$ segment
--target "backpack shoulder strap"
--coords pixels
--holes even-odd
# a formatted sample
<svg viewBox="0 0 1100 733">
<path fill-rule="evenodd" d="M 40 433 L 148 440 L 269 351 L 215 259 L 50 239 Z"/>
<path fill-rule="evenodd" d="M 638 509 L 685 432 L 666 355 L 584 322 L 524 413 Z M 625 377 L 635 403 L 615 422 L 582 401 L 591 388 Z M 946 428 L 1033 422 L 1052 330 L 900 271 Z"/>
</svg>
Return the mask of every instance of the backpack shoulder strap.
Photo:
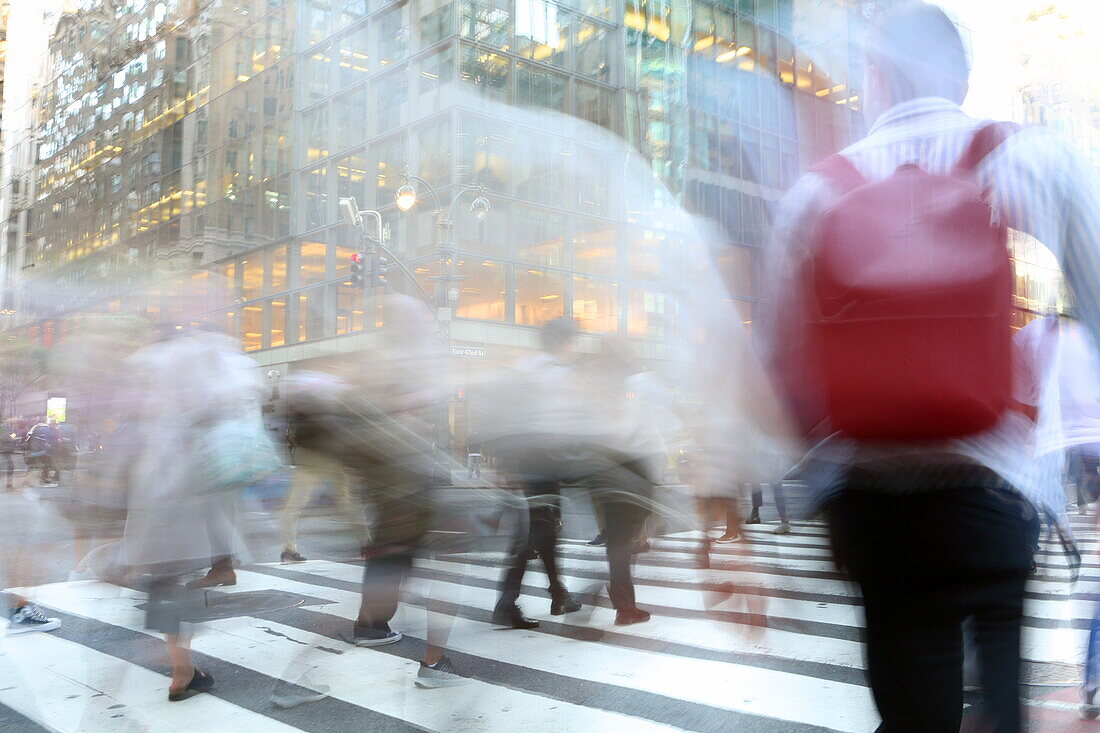
<svg viewBox="0 0 1100 733">
<path fill-rule="evenodd" d="M 1010 122 L 990 122 L 978 128 L 954 169 L 954 175 L 965 175 L 971 171 L 1011 135 L 1020 129 L 1020 125 Z"/>
<path fill-rule="evenodd" d="M 810 168 L 810 171 L 821 175 L 840 189 L 842 193 L 847 193 L 866 183 L 866 179 L 845 156 L 838 153 L 829 156 Z"/>
</svg>

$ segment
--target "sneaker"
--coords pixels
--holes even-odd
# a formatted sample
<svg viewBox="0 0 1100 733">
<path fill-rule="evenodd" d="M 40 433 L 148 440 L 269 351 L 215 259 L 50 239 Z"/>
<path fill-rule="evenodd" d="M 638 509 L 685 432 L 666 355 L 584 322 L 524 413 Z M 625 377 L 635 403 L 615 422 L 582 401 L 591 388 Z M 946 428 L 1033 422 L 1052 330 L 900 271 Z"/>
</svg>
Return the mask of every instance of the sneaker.
<svg viewBox="0 0 1100 733">
<path fill-rule="evenodd" d="M 773 534 L 783 535 L 791 533 L 791 527 L 789 523 L 785 521 L 781 521 L 779 525 L 773 530 Z"/>
<path fill-rule="evenodd" d="M 631 549 L 631 554 L 640 554 L 648 552 L 651 550 L 651 546 L 648 540 L 635 541 Z"/>
<path fill-rule="evenodd" d="M 288 563 L 294 563 L 305 562 L 306 558 L 296 551 L 285 550 L 281 553 L 280 562 L 285 564 Z"/>
<path fill-rule="evenodd" d="M 604 533 L 600 532 L 596 537 L 586 543 L 588 544 L 586 545 L 600 547 L 606 545 L 606 539 Z"/>
<path fill-rule="evenodd" d="M 651 613 L 636 607 L 631 609 L 621 609 L 616 612 L 615 625 L 630 625 L 649 621 L 651 617 Z"/>
<path fill-rule="evenodd" d="M 10 612 L 7 635 L 38 631 L 43 632 L 55 630 L 61 626 L 59 619 L 47 617 L 31 604 L 27 603 Z"/>
<path fill-rule="evenodd" d="M 470 679 L 459 674 L 448 657 L 443 656 L 434 664 L 429 666 L 421 662 L 415 682 L 416 687 L 427 688 L 436 688 L 460 685 L 470 682 Z"/>
<path fill-rule="evenodd" d="M 716 544 L 731 544 L 737 542 L 740 538 L 739 534 L 731 534 L 727 532 L 720 537 L 714 540 Z"/>
<path fill-rule="evenodd" d="M 355 646 L 364 647 L 372 647 L 384 645 L 396 642 L 404 638 L 401 632 L 392 631 L 387 624 L 382 628 L 377 628 L 356 624 L 354 628 L 353 642 Z"/>
<path fill-rule="evenodd" d="M 320 701 L 327 697 L 331 686 L 312 683 L 303 675 L 297 682 L 292 683 L 281 680 L 276 683 L 276 687 L 270 698 L 272 704 L 281 709 L 289 709 L 301 705 Z"/>
<path fill-rule="evenodd" d="M 745 524 L 760 524 L 761 520 L 760 515 L 756 512 L 752 512 L 750 516 L 746 521 Z"/>
</svg>

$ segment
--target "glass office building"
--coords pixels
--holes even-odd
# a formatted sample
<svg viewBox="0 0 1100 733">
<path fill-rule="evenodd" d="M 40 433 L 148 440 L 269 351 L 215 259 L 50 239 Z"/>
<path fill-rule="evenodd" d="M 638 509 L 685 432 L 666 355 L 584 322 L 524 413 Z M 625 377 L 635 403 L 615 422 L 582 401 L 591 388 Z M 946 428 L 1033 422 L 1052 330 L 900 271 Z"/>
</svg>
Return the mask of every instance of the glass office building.
<svg viewBox="0 0 1100 733">
<path fill-rule="evenodd" d="M 372 291 L 355 290 L 345 281 L 357 238 L 337 214 L 337 199 L 347 196 L 382 213 L 393 250 L 429 293 L 440 267 L 431 197 L 406 213 L 393 204 L 405 172 L 428 180 L 445 208 L 469 184 L 481 184 L 493 208 L 482 222 L 469 214 L 465 199 L 456 204 L 452 345 L 477 347 L 488 365 L 535 345 L 535 327 L 557 316 L 571 316 L 585 333 L 623 332 L 650 355 L 674 325 L 659 283 L 677 267 L 678 239 L 644 218 L 646 196 L 615 178 L 621 150 L 555 133 L 556 114 L 576 117 L 611 132 L 648 161 L 669 192 L 689 210 L 707 219 L 729 292 L 749 324 L 759 301 L 758 273 L 771 207 L 804 168 L 851 140 L 858 124 L 858 54 L 854 48 L 867 2 L 780 0 L 570 0 L 561 4 L 544 0 L 127 0 L 113 4 L 84 0 L 63 17 L 50 42 L 50 66 L 36 101 L 38 156 L 27 237 L 5 250 L 6 294 L 29 336 L 49 341 L 71 313 L 132 313 L 158 320 L 203 320 L 233 333 L 261 364 L 290 369 L 364 347 L 377 318 Z M 551 113 L 544 116 L 487 114 L 484 100 Z M 580 164 L 607 172 L 606 180 L 574 174 Z M 415 293 L 396 271 L 388 287 Z"/>
</svg>

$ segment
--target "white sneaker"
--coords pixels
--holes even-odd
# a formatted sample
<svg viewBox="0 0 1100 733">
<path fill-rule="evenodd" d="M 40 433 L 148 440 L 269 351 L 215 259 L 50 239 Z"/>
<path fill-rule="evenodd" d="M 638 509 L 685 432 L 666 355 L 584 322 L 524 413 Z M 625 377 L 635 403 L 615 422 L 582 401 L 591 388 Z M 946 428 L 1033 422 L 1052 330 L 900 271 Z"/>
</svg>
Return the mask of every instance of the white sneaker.
<svg viewBox="0 0 1100 733">
<path fill-rule="evenodd" d="M 42 632 L 55 630 L 61 626 L 59 619 L 47 617 L 31 604 L 27 603 L 11 612 L 7 631 L 8 635 L 39 631 Z"/>
<path fill-rule="evenodd" d="M 301 705 L 320 701 L 328 697 L 330 686 L 322 684 L 316 684 L 309 680 L 306 675 L 302 675 L 295 683 L 279 681 L 270 698 L 273 705 L 281 709 L 289 709 Z"/>
</svg>

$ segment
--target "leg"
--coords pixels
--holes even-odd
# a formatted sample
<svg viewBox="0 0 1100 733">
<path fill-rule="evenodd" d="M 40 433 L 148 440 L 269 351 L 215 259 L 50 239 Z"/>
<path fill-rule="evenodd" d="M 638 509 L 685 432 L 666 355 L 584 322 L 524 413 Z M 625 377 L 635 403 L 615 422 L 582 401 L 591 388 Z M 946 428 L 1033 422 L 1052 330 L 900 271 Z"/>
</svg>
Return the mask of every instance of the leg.
<svg viewBox="0 0 1100 733">
<path fill-rule="evenodd" d="M 497 603 L 496 609 L 510 609 L 515 606 L 519 596 L 523 577 L 529 560 L 533 557 L 532 535 L 534 522 L 533 511 L 528 505 L 524 510 L 526 522 L 518 522 L 501 583 L 501 593 Z"/>
<path fill-rule="evenodd" d="M 1027 574 L 1019 570 L 989 583 L 983 593 L 988 599 L 974 616 L 975 640 L 978 646 L 984 706 L 982 729 L 997 733 L 1017 733 L 1022 727 L 1021 708 L 1019 700 L 1021 623 L 1023 614 L 1024 590 Z"/>
<path fill-rule="evenodd" d="M 783 484 L 781 480 L 777 480 L 771 485 L 777 511 L 782 524 L 788 524 L 788 517 L 785 494 L 783 488 Z"/>
<path fill-rule="evenodd" d="M 886 585 L 882 587 L 861 583 L 866 613 L 866 645 L 868 677 L 876 703 L 883 720 L 879 733 L 956 733 L 961 723 L 963 698 L 962 685 L 963 642 L 960 617 L 954 613 L 943 613 L 930 598 L 919 592 L 912 594 L 904 583 Z"/>
<path fill-rule="evenodd" d="M 751 501 L 752 501 L 750 518 L 747 523 L 760 523 L 760 518 L 759 511 L 762 506 L 763 501 L 762 484 L 751 484 Z"/>
<path fill-rule="evenodd" d="M 607 539 L 607 553 L 610 583 L 609 591 L 612 604 L 617 611 L 628 611 L 636 608 L 634 585 L 632 579 L 632 546 L 644 516 L 642 509 L 633 503 L 622 501 L 609 501 L 606 505 Z"/>
<path fill-rule="evenodd" d="M 399 602 L 401 585 L 412 566 L 413 554 L 411 550 L 405 550 L 376 555 L 366 561 L 363 579 L 361 607 L 358 618 L 358 625 L 376 630 L 389 630 L 389 622 L 394 616 Z"/>
<path fill-rule="evenodd" d="M 297 526 L 302 512 L 309 502 L 320 482 L 319 478 L 310 465 L 298 464 L 297 468 L 293 469 L 290 484 L 283 508 L 278 515 L 277 521 L 279 528 L 284 552 L 297 553 L 296 537 L 297 533 Z M 306 460 L 306 449 L 300 449 L 299 459 Z"/>
</svg>

